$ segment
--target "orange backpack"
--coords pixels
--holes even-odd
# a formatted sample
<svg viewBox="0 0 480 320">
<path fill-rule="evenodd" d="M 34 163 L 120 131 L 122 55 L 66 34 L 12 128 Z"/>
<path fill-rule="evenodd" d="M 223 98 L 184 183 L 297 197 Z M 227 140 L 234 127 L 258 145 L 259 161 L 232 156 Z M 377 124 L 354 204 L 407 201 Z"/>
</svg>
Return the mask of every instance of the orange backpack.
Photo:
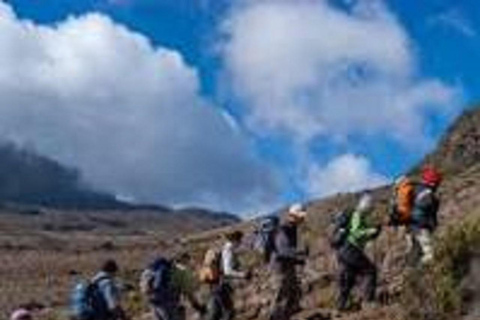
<svg viewBox="0 0 480 320">
<path fill-rule="evenodd" d="M 202 283 L 213 284 L 217 283 L 219 281 L 221 274 L 221 252 L 216 249 L 212 248 L 208 250 L 205 255 L 203 263 L 199 271 L 199 279 Z"/>
<path fill-rule="evenodd" d="M 394 184 L 394 191 L 393 202 L 392 215 L 391 219 L 393 224 L 398 225 L 405 225 L 410 223 L 414 204 L 415 192 L 415 184 L 410 178 L 406 177 L 402 177 Z"/>
</svg>

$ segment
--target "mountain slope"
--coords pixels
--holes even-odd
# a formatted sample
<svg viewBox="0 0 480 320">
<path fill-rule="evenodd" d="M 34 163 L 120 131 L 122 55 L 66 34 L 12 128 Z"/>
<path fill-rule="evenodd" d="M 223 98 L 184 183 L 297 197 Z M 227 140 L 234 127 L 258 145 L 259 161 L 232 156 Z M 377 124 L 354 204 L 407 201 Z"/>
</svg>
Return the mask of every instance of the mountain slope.
<svg viewBox="0 0 480 320">
<path fill-rule="evenodd" d="M 422 163 L 430 163 L 440 168 L 447 176 L 456 174 L 480 162 L 480 106 L 466 110 L 448 130 L 439 142 L 438 146 L 433 152 L 426 156 Z"/>
<path fill-rule="evenodd" d="M 65 166 L 49 158 L 39 155 L 32 151 L 21 149 L 12 144 L 2 144 L 0 148 L 0 201 L 21 204 L 67 207 L 121 207 L 122 203 L 118 201 L 111 195 L 93 190 L 84 184 L 79 171 Z"/>
<path fill-rule="evenodd" d="M 404 231 L 385 227 L 381 237 L 368 248 L 368 253 L 378 266 L 380 272 L 379 287 L 380 306 L 344 315 L 336 319 L 355 320 L 476 320 L 480 290 L 478 268 L 478 238 L 470 235 L 480 233 L 476 228 L 480 223 L 471 223 L 479 215 L 480 201 L 480 164 L 478 160 L 478 129 L 480 125 L 480 108 L 469 111 L 458 120 L 441 140 L 437 149 L 421 163 L 433 163 L 446 171 L 446 178 L 441 188 L 442 207 L 440 212 L 441 226 L 437 234 L 440 252 L 438 264 L 447 277 L 438 276 L 438 269 L 430 268 L 412 274 L 406 266 L 406 244 Z M 192 254 L 191 267 L 196 270 L 206 250 L 215 244 L 220 244 L 225 233 L 234 229 L 241 229 L 251 234 L 255 227 L 254 222 L 245 222 L 187 236 L 193 230 L 187 227 L 189 216 L 166 215 L 172 218 L 169 223 L 151 218 L 153 212 L 132 211 L 131 215 L 126 211 L 112 211 L 110 216 L 91 216 L 83 211 L 72 220 L 61 212 L 48 212 L 42 217 L 50 219 L 53 226 L 36 232 L 34 241 L 16 234 L 16 228 L 6 228 L 5 221 L 0 220 L 0 274 L 1 278 L 0 315 L 5 313 L 13 298 L 25 300 L 34 296 L 53 307 L 52 319 L 64 319 L 63 309 L 69 286 L 68 270 L 75 268 L 90 274 L 105 257 L 115 257 L 122 265 L 122 278 L 133 284 L 138 283 L 138 274 L 154 256 L 186 251 Z M 300 273 L 304 294 L 303 303 L 304 311 L 295 318 L 301 320 L 332 319 L 336 290 L 336 277 L 338 270 L 335 255 L 327 240 L 332 214 L 354 204 L 360 193 L 338 195 L 306 204 L 309 213 L 307 222 L 301 231 L 301 245 L 309 246 L 310 254 L 307 263 Z M 239 282 L 235 300 L 238 308 L 237 320 L 261 320 L 268 311 L 273 295 L 267 266 L 261 264 L 259 257 L 249 246 L 241 257 L 243 265 L 254 270 L 254 278 L 247 283 Z M 372 191 L 376 201 L 375 219 L 385 224 L 390 189 L 386 187 Z M 127 298 L 127 305 L 135 320 L 151 319 L 144 301 L 137 292 Z M 93 230 L 61 229 L 64 223 L 91 223 L 92 218 L 97 227 Z M 29 222 L 38 228 L 40 220 L 33 216 Z M 54 222 L 61 215 L 61 223 Z M 407 282 L 412 279 L 416 287 Z"/>
<path fill-rule="evenodd" d="M 458 222 L 475 214 L 480 206 L 480 108 L 469 110 L 455 122 L 439 143 L 438 148 L 425 158 L 422 164 L 433 164 L 445 171 L 445 180 L 441 188 L 442 206 L 440 213 L 441 227 L 438 233 L 440 238 L 446 237 L 451 226 L 455 226 Z M 335 255 L 329 245 L 327 237 L 331 222 L 332 214 L 352 205 L 359 198 L 358 194 L 344 194 L 308 203 L 307 208 L 309 213 L 308 220 L 301 232 L 303 244 L 310 247 L 310 254 L 307 264 L 301 273 L 305 294 L 303 305 L 306 311 L 297 319 L 330 319 L 328 310 L 333 309 L 336 292 L 335 280 L 338 268 Z M 341 319 L 390 320 L 394 319 L 411 320 L 441 319 L 430 314 L 422 318 L 412 318 L 410 310 L 405 307 L 403 298 L 409 293 L 422 302 L 421 296 L 417 296 L 415 292 L 405 291 L 406 267 L 406 244 L 404 231 L 385 227 L 381 237 L 370 246 L 369 253 L 380 269 L 379 295 L 382 306 L 374 310 L 358 312 L 350 315 L 346 315 Z M 268 310 L 273 296 L 265 267 L 260 266 L 257 259 L 250 252 L 243 257 L 247 266 L 256 270 L 255 279 L 248 285 L 240 286 L 237 299 L 239 311 L 238 319 L 243 320 L 263 319 Z M 390 191 L 387 187 L 373 190 L 373 195 L 376 201 L 376 219 L 386 225 Z M 221 232 L 215 233 L 210 232 L 202 237 L 193 239 L 189 244 L 190 250 L 204 252 L 206 248 L 221 237 Z M 254 226 L 248 223 L 236 227 L 250 232 Z M 477 280 L 480 275 L 469 275 Z M 417 168 L 411 172 L 419 172 Z"/>
</svg>

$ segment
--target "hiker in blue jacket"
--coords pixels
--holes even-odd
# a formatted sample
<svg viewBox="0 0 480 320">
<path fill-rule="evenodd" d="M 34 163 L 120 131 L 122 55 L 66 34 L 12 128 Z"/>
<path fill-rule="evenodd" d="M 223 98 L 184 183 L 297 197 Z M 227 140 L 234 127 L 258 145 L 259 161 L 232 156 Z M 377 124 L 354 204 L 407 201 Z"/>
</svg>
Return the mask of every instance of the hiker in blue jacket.
<svg viewBox="0 0 480 320">
<path fill-rule="evenodd" d="M 100 272 L 93 278 L 92 282 L 95 283 L 102 297 L 106 307 L 104 319 L 97 319 L 100 320 L 123 320 L 127 319 L 127 318 L 121 304 L 121 291 L 115 279 L 117 273 L 119 269 L 116 261 L 112 260 L 107 260 L 104 264 Z"/>
</svg>

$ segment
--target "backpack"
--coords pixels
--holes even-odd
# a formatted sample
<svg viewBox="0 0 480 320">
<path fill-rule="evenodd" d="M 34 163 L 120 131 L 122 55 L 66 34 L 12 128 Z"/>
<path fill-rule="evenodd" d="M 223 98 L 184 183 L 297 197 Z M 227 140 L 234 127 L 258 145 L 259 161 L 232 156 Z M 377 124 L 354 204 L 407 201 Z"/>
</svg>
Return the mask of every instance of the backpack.
<svg viewBox="0 0 480 320">
<path fill-rule="evenodd" d="M 72 291 L 70 311 L 74 319 L 79 320 L 100 320 L 108 318 L 109 312 L 107 304 L 103 295 L 98 286 L 98 283 L 103 280 L 107 279 L 107 277 L 102 277 L 93 282 L 81 280 L 76 283 Z"/>
<path fill-rule="evenodd" d="M 415 200 L 416 186 L 414 182 L 410 178 L 406 177 L 401 177 L 395 184 L 393 190 L 393 194 L 391 203 L 390 218 L 390 224 L 395 226 L 404 225 L 408 225 L 411 221 L 414 204 Z"/>
<path fill-rule="evenodd" d="M 348 237 L 349 233 L 349 229 L 351 218 L 353 214 L 353 210 L 348 209 L 338 213 L 334 215 L 333 220 L 333 230 L 330 236 L 330 243 L 333 249 L 337 249 L 341 248 L 345 243 Z"/>
<path fill-rule="evenodd" d="M 256 238 L 257 236 L 255 247 L 262 254 L 265 264 L 271 261 L 271 257 L 275 250 L 275 236 L 280 224 L 280 219 L 276 216 L 270 216 L 264 218 L 259 224 L 258 230 L 256 232 Z"/>
<path fill-rule="evenodd" d="M 142 293 L 148 296 L 151 301 L 161 301 L 166 299 L 170 297 L 172 286 L 171 287 L 172 277 L 172 272 L 174 267 L 173 263 L 169 260 L 164 258 L 159 258 L 153 262 L 142 274 L 140 282 L 140 288 Z"/>
<path fill-rule="evenodd" d="M 215 248 L 210 248 L 205 254 L 202 266 L 199 272 L 199 280 L 203 283 L 211 284 L 215 284 L 219 282 L 221 275 L 221 251 Z"/>
</svg>

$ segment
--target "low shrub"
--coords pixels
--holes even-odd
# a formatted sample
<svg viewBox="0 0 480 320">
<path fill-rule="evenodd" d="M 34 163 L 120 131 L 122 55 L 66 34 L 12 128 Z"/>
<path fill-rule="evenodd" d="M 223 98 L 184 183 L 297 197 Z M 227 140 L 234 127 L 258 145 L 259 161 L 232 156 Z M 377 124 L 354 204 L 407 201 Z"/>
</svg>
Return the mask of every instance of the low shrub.
<svg viewBox="0 0 480 320">
<path fill-rule="evenodd" d="M 456 319 L 462 316 L 469 308 L 468 304 L 472 302 L 471 292 L 466 295 L 464 281 L 468 277 L 480 277 L 480 275 L 472 274 L 471 268 L 479 256 L 480 240 L 480 211 L 479 214 L 473 215 L 448 227 L 442 235 L 437 239 L 434 263 L 428 266 L 411 270 L 407 274 L 402 302 L 406 313 L 406 318 L 410 320 L 445 320 Z"/>
</svg>

